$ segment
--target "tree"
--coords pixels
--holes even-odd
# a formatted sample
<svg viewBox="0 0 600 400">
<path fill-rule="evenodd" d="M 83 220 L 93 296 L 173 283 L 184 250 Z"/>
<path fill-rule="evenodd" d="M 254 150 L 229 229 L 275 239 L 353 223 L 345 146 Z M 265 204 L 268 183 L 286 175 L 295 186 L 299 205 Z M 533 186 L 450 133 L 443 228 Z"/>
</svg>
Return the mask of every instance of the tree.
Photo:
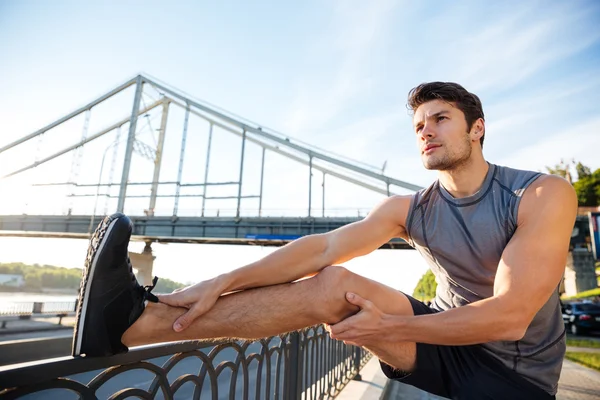
<svg viewBox="0 0 600 400">
<path fill-rule="evenodd" d="M 555 165 L 554 167 L 550 167 L 546 166 L 548 173 L 559 176 L 566 179 L 571 183 L 572 181 L 570 170 L 571 163 L 565 163 L 563 159 L 561 159 L 559 164 Z M 574 159 L 573 162 L 574 164 Z"/>
<path fill-rule="evenodd" d="M 591 176 L 592 174 L 591 169 L 580 162 L 578 162 L 575 166 L 578 178 L 578 179 L 582 179 L 582 178 Z"/>
<path fill-rule="evenodd" d="M 164 278 L 162 278 L 158 280 L 158 281 L 154 291 L 157 293 L 171 293 L 175 290 L 186 286 L 186 285 Z"/>
<path fill-rule="evenodd" d="M 567 164 L 562 159 L 561 162 L 553 167 L 546 167 L 546 169 L 549 173 L 563 177 L 573 184 L 573 186 L 577 194 L 579 206 L 600 206 L 600 168 L 593 172 L 592 172 L 590 168 L 581 163 L 573 160 Z M 572 182 L 571 175 L 571 167 L 574 167 L 577 174 L 577 181 Z"/>
<path fill-rule="evenodd" d="M 437 285 L 434 274 L 429 269 L 421 278 L 414 289 L 413 296 L 414 297 L 422 301 L 432 300 L 435 296 Z"/>
<path fill-rule="evenodd" d="M 573 184 L 577 194 L 579 206 L 596 206 L 600 205 L 600 169 L 598 169 L 592 173 L 585 175 Z"/>
<path fill-rule="evenodd" d="M 82 270 L 78 268 L 73 268 L 69 269 L 65 268 L 47 265 L 29 265 L 21 263 L 0 263 L 0 274 L 8 274 L 23 275 L 26 289 L 37 291 L 47 288 L 70 289 L 76 290 L 79 287 L 82 276 Z M 159 280 L 156 289 L 158 293 L 170 293 L 174 290 L 185 286 L 187 286 L 164 278 Z M 0 285 L 0 289 L 3 289 L 2 285 Z"/>
</svg>

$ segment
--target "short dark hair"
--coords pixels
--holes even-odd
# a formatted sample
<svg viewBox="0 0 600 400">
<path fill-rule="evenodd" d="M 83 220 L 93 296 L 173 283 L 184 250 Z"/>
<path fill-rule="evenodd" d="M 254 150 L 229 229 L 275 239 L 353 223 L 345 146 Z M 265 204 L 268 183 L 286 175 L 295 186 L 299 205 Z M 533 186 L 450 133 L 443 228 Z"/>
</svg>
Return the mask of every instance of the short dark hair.
<svg viewBox="0 0 600 400">
<path fill-rule="evenodd" d="M 409 91 L 408 98 L 408 106 L 414 113 L 421 104 L 437 99 L 454 103 L 456 107 L 464 113 L 469 131 L 476 120 L 480 118 L 485 120 L 481 101 L 477 95 L 469 92 L 462 86 L 456 83 L 450 82 L 431 82 L 420 84 Z M 483 148 L 485 132 L 480 139 L 480 143 Z"/>
</svg>

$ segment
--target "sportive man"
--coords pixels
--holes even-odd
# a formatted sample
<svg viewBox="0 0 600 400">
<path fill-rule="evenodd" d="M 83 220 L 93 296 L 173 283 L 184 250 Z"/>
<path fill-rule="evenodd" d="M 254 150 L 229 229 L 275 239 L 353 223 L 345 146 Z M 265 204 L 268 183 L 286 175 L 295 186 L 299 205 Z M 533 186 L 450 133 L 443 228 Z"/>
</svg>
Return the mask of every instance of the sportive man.
<svg viewBox="0 0 600 400">
<path fill-rule="evenodd" d="M 570 237 L 576 217 L 577 199 L 571 184 L 561 178 L 487 163 L 482 153 L 485 131 L 484 113 L 479 98 L 456 83 L 433 82 L 417 86 L 409 94 L 408 104 L 413 111 L 414 134 L 424 167 L 439 171 L 439 179 L 429 187 L 413 195 L 387 197 L 364 219 L 325 234 L 304 236 L 256 262 L 158 299 L 136 282 L 126 253 L 132 225 L 121 213 L 105 218 L 95 233 L 87 256 L 72 354 L 107 355 L 127 351 L 127 346 L 172 341 L 228 337 L 250 339 L 270 336 L 326 322 L 333 338 L 366 347 L 379 358 L 385 375 L 439 395 L 461 399 L 554 399 L 565 349 L 564 329 L 557 290 L 565 267 Z M 334 265 L 371 252 L 394 237 L 402 237 L 425 258 L 439 283 L 431 308 L 398 291 Z"/>
</svg>

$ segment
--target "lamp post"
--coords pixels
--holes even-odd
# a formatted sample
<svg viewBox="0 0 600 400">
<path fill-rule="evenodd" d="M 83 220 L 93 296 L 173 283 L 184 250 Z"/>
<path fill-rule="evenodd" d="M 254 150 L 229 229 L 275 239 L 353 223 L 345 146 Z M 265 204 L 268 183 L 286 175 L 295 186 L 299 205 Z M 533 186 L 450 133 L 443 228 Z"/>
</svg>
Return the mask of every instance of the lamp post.
<svg viewBox="0 0 600 400">
<path fill-rule="evenodd" d="M 105 158 L 109 149 L 118 144 L 123 140 L 117 139 L 106 147 L 103 154 L 97 187 L 95 196 L 94 207 L 92 215 L 90 219 L 90 224 L 88 229 L 88 233 L 92 233 L 93 226 L 97 208 L 97 204 L 103 171 L 104 166 Z"/>
</svg>

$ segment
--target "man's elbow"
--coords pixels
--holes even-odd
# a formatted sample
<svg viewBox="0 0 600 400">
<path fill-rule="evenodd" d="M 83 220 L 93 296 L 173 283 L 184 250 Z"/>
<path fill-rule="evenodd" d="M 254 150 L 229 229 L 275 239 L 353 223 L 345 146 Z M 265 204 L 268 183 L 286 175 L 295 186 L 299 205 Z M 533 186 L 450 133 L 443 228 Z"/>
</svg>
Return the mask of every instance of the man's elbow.
<svg viewBox="0 0 600 400">
<path fill-rule="evenodd" d="M 531 320 L 528 316 L 517 313 L 508 314 L 508 318 L 503 325 L 504 325 L 504 329 L 498 330 L 499 337 L 496 339 L 502 341 L 519 341 L 524 337 Z"/>
<path fill-rule="evenodd" d="M 522 339 L 525 335 L 527 329 L 526 328 L 518 327 L 512 327 L 508 329 L 507 329 L 501 334 L 501 338 L 499 338 L 499 340 L 504 341 L 518 341 Z"/>
</svg>

